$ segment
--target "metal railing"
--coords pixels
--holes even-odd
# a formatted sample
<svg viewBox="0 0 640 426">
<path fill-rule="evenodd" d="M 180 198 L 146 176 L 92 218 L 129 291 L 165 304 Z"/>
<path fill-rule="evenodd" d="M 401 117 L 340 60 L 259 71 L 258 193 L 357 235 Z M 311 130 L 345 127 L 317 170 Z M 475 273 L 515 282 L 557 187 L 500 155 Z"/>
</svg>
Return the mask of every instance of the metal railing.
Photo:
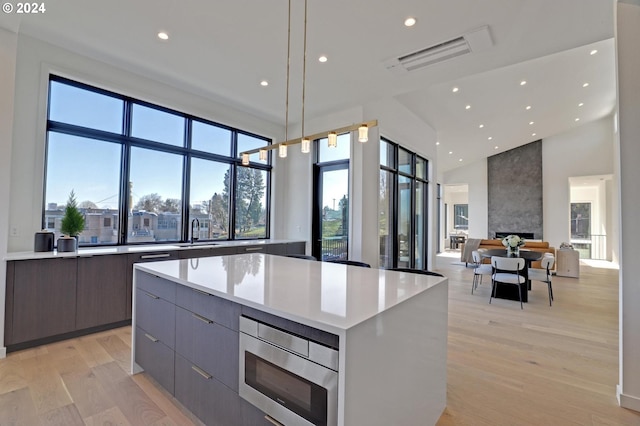
<svg viewBox="0 0 640 426">
<path fill-rule="evenodd" d="M 322 260 L 330 260 L 347 259 L 348 255 L 348 236 L 336 236 L 334 237 L 322 237 Z"/>
<path fill-rule="evenodd" d="M 603 260 L 607 260 L 607 252 L 606 235 L 588 235 L 590 236 L 578 237 L 571 237 L 571 243 L 576 251 L 580 251 L 580 258 L 584 259 Z"/>
</svg>

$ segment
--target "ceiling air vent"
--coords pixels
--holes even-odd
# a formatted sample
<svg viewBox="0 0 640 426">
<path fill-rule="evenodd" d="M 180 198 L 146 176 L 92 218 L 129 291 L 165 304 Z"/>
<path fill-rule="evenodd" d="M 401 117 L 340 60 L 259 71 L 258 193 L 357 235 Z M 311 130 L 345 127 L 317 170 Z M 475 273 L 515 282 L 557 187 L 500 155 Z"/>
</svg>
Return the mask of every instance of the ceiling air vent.
<svg viewBox="0 0 640 426">
<path fill-rule="evenodd" d="M 385 61 L 386 68 L 395 72 L 403 72 L 410 71 L 446 61 L 462 55 L 487 49 L 492 46 L 492 41 L 488 29 L 488 25 L 470 32 L 464 35 L 402 56 Z"/>
</svg>

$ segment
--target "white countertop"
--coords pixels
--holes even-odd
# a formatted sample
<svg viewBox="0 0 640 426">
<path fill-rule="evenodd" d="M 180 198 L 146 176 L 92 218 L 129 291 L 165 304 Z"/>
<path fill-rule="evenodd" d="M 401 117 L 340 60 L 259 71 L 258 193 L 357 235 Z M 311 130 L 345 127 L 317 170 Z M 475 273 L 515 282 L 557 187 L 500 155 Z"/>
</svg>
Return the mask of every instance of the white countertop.
<svg viewBox="0 0 640 426">
<path fill-rule="evenodd" d="M 85 257 L 97 255 L 122 254 L 146 252 L 188 250 L 195 249 L 211 248 L 211 249 L 235 246 L 248 246 L 301 242 L 301 240 L 284 240 L 264 239 L 262 240 L 245 240 L 223 241 L 215 241 L 199 242 L 194 244 L 184 243 L 151 244 L 139 245 L 106 246 L 96 247 L 84 247 L 72 252 L 58 252 L 55 250 L 52 252 L 37 252 L 31 251 L 7 253 L 3 260 L 8 261 L 20 260 L 41 259 L 65 257 Z"/>
<path fill-rule="evenodd" d="M 334 333 L 339 334 L 439 284 L 448 282 L 446 278 L 321 262 L 258 253 L 164 261 L 138 264 L 134 268 L 254 308 Z"/>
</svg>

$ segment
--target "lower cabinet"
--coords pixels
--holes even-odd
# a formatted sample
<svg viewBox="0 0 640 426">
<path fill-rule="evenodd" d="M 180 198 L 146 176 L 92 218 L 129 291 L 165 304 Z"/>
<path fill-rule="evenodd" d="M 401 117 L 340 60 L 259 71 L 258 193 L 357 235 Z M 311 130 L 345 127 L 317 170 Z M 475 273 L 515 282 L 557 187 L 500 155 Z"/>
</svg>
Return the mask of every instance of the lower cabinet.
<svg viewBox="0 0 640 426">
<path fill-rule="evenodd" d="M 7 330 L 5 342 L 6 346 L 71 332 L 76 329 L 76 282 L 77 258 L 59 258 L 55 259 L 24 260 L 13 262 L 13 282 L 7 282 L 7 297 L 12 297 L 12 312 L 7 312 L 11 317 L 12 330 Z"/>
<path fill-rule="evenodd" d="M 176 377 L 175 398 L 179 401 L 208 426 L 212 425 L 227 426 L 244 426 L 241 420 L 240 399 L 238 394 L 214 378 L 212 374 L 201 367 L 177 354 L 175 366 Z"/>
<path fill-rule="evenodd" d="M 238 396 L 239 363 L 239 341 L 238 320 L 241 313 L 241 305 L 204 292 L 180 285 L 141 271 L 136 271 L 136 314 L 135 361 L 140 366 L 207 426 L 272 426 L 261 411 Z"/>
<path fill-rule="evenodd" d="M 126 256 L 120 255 L 108 256 L 79 257 L 77 261 L 77 300 L 76 329 L 82 329 L 89 328 L 126 320 L 127 302 L 126 283 L 127 279 L 126 270 Z"/>
<path fill-rule="evenodd" d="M 174 382 L 175 376 L 174 372 L 175 352 L 156 337 L 137 326 L 136 331 L 135 345 L 136 351 L 136 363 L 143 367 L 148 374 L 152 376 L 155 380 L 169 392 L 174 395 Z"/>
</svg>

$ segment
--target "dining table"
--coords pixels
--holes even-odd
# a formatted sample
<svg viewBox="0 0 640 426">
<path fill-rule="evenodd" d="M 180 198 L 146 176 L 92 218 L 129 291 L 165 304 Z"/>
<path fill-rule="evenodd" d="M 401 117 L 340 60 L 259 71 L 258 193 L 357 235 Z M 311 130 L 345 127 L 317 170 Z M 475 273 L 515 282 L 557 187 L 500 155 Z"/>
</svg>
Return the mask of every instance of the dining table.
<svg viewBox="0 0 640 426">
<path fill-rule="evenodd" d="M 533 261 L 539 260 L 543 257 L 543 253 L 525 249 L 520 249 L 518 254 L 510 253 L 506 249 L 489 249 L 478 251 L 482 258 L 490 258 L 494 256 L 501 257 L 509 257 L 522 258 L 525 263 L 525 267 L 519 274 L 525 278 L 525 282 L 521 284 L 522 302 L 528 302 L 528 290 L 531 290 L 531 282 L 528 277 L 528 268 L 530 268 Z M 496 282 L 495 297 L 519 301 L 519 296 L 517 288 L 513 285 L 509 285 Z"/>
</svg>

